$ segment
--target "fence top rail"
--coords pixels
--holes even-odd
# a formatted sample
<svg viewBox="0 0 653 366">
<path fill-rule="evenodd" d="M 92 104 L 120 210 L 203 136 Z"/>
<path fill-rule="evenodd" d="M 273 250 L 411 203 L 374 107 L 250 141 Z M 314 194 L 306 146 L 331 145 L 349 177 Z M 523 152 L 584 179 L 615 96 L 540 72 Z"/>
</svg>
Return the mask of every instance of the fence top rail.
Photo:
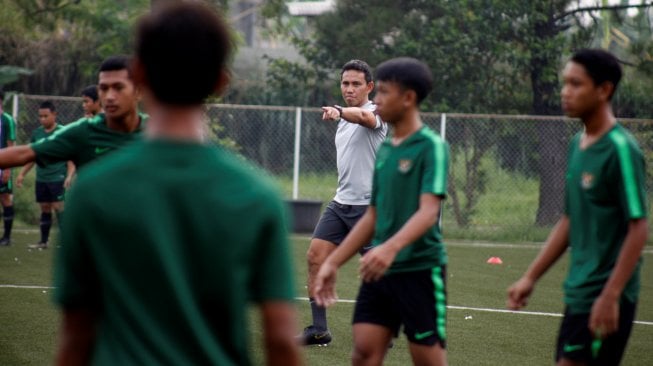
<svg viewBox="0 0 653 366">
<path fill-rule="evenodd" d="M 558 121 L 563 120 L 570 121 L 574 121 L 577 119 L 572 119 L 562 115 L 554 116 L 530 115 L 524 114 L 483 114 L 461 113 L 446 113 L 448 118 L 473 119 L 491 119 L 526 120 Z M 299 107 L 283 106 L 261 105 L 226 104 L 218 103 L 208 103 L 205 107 L 208 109 L 212 108 L 229 109 L 254 110 L 279 111 L 293 112 L 298 108 L 306 112 L 322 112 L 321 108 L 317 107 Z M 40 100 L 53 99 L 72 101 L 80 101 L 82 97 L 23 94 L 19 94 L 21 97 Z M 641 123 L 652 122 L 653 119 L 637 118 L 623 118 L 617 117 L 618 122 Z M 429 117 L 439 117 L 445 113 L 437 112 L 422 112 L 421 115 Z"/>
</svg>

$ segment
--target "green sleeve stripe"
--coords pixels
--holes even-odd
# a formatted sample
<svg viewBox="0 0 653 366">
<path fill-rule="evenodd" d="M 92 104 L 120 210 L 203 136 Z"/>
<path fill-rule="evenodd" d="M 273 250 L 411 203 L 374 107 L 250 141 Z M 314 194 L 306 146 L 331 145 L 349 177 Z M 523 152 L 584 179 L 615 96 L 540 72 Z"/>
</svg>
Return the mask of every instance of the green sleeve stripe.
<svg viewBox="0 0 653 366">
<path fill-rule="evenodd" d="M 440 194 L 446 194 L 447 172 L 446 146 L 440 137 L 431 131 L 429 131 L 424 134 L 433 142 L 434 149 L 433 150 L 435 166 L 434 170 L 433 193 Z"/>
<path fill-rule="evenodd" d="M 609 135 L 611 139 L 615 144 L 621 168 L 621 172 L 625 191 L 628 208 L 631 218 L 637 218 L 644 217 L 644 209 L 639 197 L 636 177 L 633 165 L 633 161 L 628 142 L 625 136 L 616 130 L 613 130 Z"/>
</svg>

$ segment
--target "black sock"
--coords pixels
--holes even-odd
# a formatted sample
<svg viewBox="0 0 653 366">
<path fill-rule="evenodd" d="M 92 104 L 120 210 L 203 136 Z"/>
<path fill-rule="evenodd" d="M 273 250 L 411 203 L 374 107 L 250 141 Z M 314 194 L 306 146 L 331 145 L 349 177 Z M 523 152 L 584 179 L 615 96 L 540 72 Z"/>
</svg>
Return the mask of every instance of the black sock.
<svg viewBox="0 0 653 366">
<path fill-rule="evenodd" d="M 326 308 L 318 305 L 313 298 L 309 298 L 312 314 L 314 327 L 320 330 L 327 330 Z"/>
<path fill-rule="evenodd" d="M 41 243 L 46 243 L 48 242 L 50 230 L 52 222 L 52 213 L 41 213 L 40 225 L 41 237 Z"/>
<path fill-rule="evenodd" d="M 14 209 L 13 205 L 11 206 L 4 207 L 3 213 L 4 227 L 4 234 L 3 238 L 5 238 L 9 239 L 11 236 L 11 232 L 13 223 L 14 213 Z"/>
</svg>

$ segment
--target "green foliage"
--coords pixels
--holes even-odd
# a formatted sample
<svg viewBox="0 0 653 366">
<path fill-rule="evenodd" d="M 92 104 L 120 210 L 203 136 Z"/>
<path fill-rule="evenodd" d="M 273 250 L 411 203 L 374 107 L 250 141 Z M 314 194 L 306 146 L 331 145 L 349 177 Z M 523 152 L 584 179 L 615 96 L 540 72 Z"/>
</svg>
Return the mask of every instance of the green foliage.
<svg viewBox="0 0 653 366">
<path fill-rule="evenodd" d="M 7 84 L 12 83 L 18 80 L 22 76 L 31 75 L 32 71 L 28 69 L 20 67 L 8 65 L 2 65 L 0 68 L 0 86 Z"/>
</svg>

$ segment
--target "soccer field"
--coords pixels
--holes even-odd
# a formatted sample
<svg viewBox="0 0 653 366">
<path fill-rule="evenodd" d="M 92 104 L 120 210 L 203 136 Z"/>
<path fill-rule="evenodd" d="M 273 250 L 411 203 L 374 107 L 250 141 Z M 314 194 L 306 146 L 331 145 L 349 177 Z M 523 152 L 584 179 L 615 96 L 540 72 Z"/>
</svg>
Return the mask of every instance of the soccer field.
<svg viewBox="0 0 653 366">
<path fill-rule="evenodd" d="M 448 271 L 448 357 L 451 365 L 553 365 L 554 343 L 563 307 L 561 285 L 567 269 L 567 257 L 563 258 L 539 283 L 528 307 L 520 314 L 505 311 L 505 288 L 517 279 L 539 250 L 539 244 L 518 244 L 476 243 L 448 241 L 449 262 Z M 28 250 L 26 245 L 38 241 L 38 232 L 17 230 L 12 246 L 0 249 L 0 365 L 43 365 L 51 363 L 55 347 L 58 315 L 51 303 L 51 261 L 55 250 Z M 334 339 L 330 346 L 306 348 L 304 354 L 308 365 L 348 365 L 351 348 L 351 317 L 358 284 L 356 269 L 357 260 L 353 259 L 339 272 L 338 293 L 341 301 L 328 311 L 328 320 Z M 648 265 L 653 253 L 653 248 L 647 246 L 642 279 L 642 289 L 637 318 L 623 365 L 653 365 L 652 341 L 653 337 L 653 269 Z M 304 256 L 309 244 L 309 238 L 294 236 L 292 241 L 298 296 L 305 297 L 304 285 L 306 273 Z M 405 339 L 400 337 L 386 357 L 386 365 L 411 365 Z M 260 333 L 256 329 L 256 312 L 252 312 L 252 352 L 256 364 L 261 364 L 262 351 L 259 342 Z M 310 309 L 306 300 L 298 300 L 300 327 L 309 323 Z M 485 264 L 490 256 L 502 257 L 503 265 Z"/>
</svg>

